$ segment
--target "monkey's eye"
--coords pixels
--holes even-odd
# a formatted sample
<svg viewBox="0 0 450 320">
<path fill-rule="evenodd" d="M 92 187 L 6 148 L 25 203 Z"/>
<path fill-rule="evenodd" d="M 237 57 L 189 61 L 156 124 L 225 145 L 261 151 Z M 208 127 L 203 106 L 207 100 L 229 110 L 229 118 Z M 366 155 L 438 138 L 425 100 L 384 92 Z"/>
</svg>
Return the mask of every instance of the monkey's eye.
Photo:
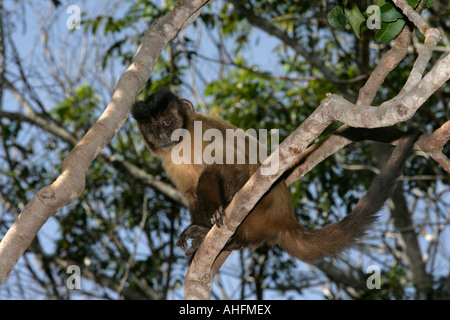
<svg viewBox="0 0 450 320">
<path fill-rule="evenodd" d="M 165 126 L 169 126 L 171 124 L 171 120 L 169 119 L 164 119 L 163 122 L 164 127 Z"/>
<path fill-rule="evenodd" d="M 158 129 L 158 125 L 154 124 L 151 124 L 150 126 L 150 130 L 154 131 Z"/>
</svg>

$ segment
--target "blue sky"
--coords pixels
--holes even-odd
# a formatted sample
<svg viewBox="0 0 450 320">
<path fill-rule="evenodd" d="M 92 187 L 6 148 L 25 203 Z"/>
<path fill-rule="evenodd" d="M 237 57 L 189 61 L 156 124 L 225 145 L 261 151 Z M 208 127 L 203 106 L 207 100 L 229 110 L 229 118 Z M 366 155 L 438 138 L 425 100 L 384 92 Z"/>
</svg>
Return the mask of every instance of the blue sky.
<svg viewBox="0 0 450 320">
<path fill-rule="evenodd" d="M 17 5 L 11 0 L 4 3 L 6 9 L 17 12 L 17 27 L 13 35 L 18 47 L 22 60 L 39 68 L 41 63 L 42 49 L 40 45 L 39 30 L 40 22 L 35 13 L 29 10 L 22 11 L 20 6 Z M 275 58 L 274 47 L 279 44 L 275 39 L 260 31 L 256 30 L 252 35 L 250 39 L 253 51 L 246 51 L 245 56 L 264 71 L 269 71 L 275 74 L 283 74 Z M 57 15 L 49 15 L 55 19 L 51 32 L 54 37 L 51 44 L 56 52 L 58 41 L 70 41 L 70 36 L 85 37 L 88 42 L 89 35 L 80 30 L 70 33 L 66 26 L 66 20 L 70 15 L 65 12 L 64 8 L 60 8 Z M 46 244 L 46 250 L 51 253 L 54 249 L 53 241 L 59 238 L 56 221 L 52 217 L 38 234 L 42 242 Z M 239 282 L 234 280 L 233 276 L 226 276 L 233 273 L 237 260 L 231 257 L 223 267 L 224 273 L 222 280 L 231 292 L 239 291 Z M 105 1 L 72 1 L 71 4 L 79 5 L 83 11 L 87 11 L 94 16 L 102 13 L 106 6 Z M 212 62 L 205 62 L 200 68 L 207 80 L 214 80 L 217 75 L 218 65 Z M 50 101 L 45 107 L 50 109 L 53 105 L 54 97 L 48 96 L 46 92 L 38 89 L 46 82 L 41 82 L 39 78 L 34 78 L 33 83 L 39 96 L 45 101 Z M 83 55 L 82 48 L 77 51 L 61 53 L 61 56 L 65 56 L 75 71 L 78 59 Z M 292 294 L 293 298 L 312 299 L 323 298 L 323 293 L 316 288 L 311 290 L 307 290 L 301 295 Z M 19 107 L 18 102 L 7 92 L 4 97 L 3 109 L 10 111 L 16 111 Z M 300 279 L 306 274 L 311 274 L 312 268 L 301 262 L 297 261 L 296 275 Z M 117 62 L 114 69 L 110 74 L 105 75 L 108 80 L 115 81 L 126 67 Z M 216 50 L 206 36 L 201 40 L 200 51 L 208 53 Z M 442 274 L 448 273 L 449 267 L 449 261 L 436 261 L 436 266 L 442 269 Z M 35 7 L 42 5 L 42 15 L 47 16 L 50 1 L 44 1 L 39 4 L 34 3 Z M 281 299 L 286 298 L 278 292 L 268 292 L 265 299 Z M 109 91 L 104 91 L 102 102 L 106 104 L 110 98 Z M 35 133 L 32 129 L 23 139 L 31 141 Z M 146 252 L 145 246 L 138 249 L 144 260 Z M 182 289 L 178 292 L 174 293 L 173 298 L 182 298 Z M 385 213 L 380 221 L 386 223 L 389 217 Z M 450 233 L 448 229 L 442 236 L 450 240 Z M 357 254 L 353 252 L 349 254 L 355 259 L 358 259 Z M 426 204 L 423 204 L 423 214 L 427 214 Z M 184 33 L 191 33 L 193 28 L 188 28 Z M 54 94 L 62 97 L 63 93 L 59 92 Z M 365 261 L 367 266 L 374 262 Z M 27 16 L 20 16 L 24 11 Z M 58 159 L 51 159 L 50 164 Z M 231 49 L 234 43 L 229 43 Z M 238 253 L 232 253 L 237 258 Z M 98 7 L 98 3 L 103 4 Z M 436 188 L 440 188 L 439 183 Z M 446 248 L 449 253 L 450 248 Z M 261 52 L 265 54 L 257 54 Z"/>
</svg>

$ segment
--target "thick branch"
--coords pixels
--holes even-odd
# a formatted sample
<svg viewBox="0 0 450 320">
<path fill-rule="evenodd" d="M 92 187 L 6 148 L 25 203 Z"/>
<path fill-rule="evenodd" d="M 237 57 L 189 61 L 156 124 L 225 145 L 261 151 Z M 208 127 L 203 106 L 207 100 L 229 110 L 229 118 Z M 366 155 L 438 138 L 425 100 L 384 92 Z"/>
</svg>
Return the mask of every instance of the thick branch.
<svg viewBox="0 0 450 320">
<path fill-rule="evenodd" d="M 394 70 L 407 54 L 407 50 L 411 40 L 412 31 L 406 24 L 405 26 L 396 38 L 394 46 L 387 52 L 383 56 L 378 64 L 363 87 L 361 88 L 356 105 L 359 106 L 371 104 L 376 95 L 377 91 L 388 75 L 393 70 Z"/>
<path fill-rule="evenodd" d="M 402 137 L 404 133 L 394 127 L 390 128 L 377 128 L 373 129 L 355 128 L 344 125 L 331 135 L 309 147 L 296 160 L 291 173 L 290 171 L 285 179 L 286 186 L 290 186 L 294 182 L 300 179 L 311 170 L 319 163 L 352 142 L 367 140 L 383 142 L 388 143 L 392 143 Z"/>
<path fill-rule="evenodd" d="M 214 226 L 197 252 L 185 281 L 185 297 L 189 299 L 202 299 L 209 298 L 210 288 L 212 283 L 211 270 L 212 263 L 229 238 L 258 200 L 278 178 L 281 172 L 285 170 L 295 157 L 295 154 L 301 154 L 309 143 L 332 121 L 340 121 L 352 126 L 372 128 L 391 125 L 409 119 L 430 95 L 446 81 L 448 80 L 450 71 L 449 58 L 448 56 L 443 59 L 420 81 L 413 86 L 405 93 L 383 104 L 379 107 L 369 107 L 378 86 L 369 84 L 370 93 L 361 95 L 357 105 L 365 106 L 357 109 L 349 102 L 338 96 L 330 95 L 314 113 L 291 135 L 279 146 L 279 170 L 277 174 L 269 177 L 262 176 L 259 169 L 236 195 L 226 210 L 224 225 L 220 230 Z M 406 41 L 397 42 L 402 52 L 395 56 L 393 65 L 386 59 L 382 66 L 387 65 L 386 69 L 387 73 L 394 68 L 405 54 L 410 35 L 405 29 L 400 37 Z M 229 0 L 240 9 L 244 8 L 237 1 Z M 271 155 L 261 167 L 274 160 Z M 383 76 L 379 76 L 374 82 L 381 84 Z M 252 13 L 246 12 L 247 17 Z M 262 20 L 257 23 L 264 23 Z"/>
<path fill-rule="evenodd" d="M 435 29 L 429 29 L 428 35 L 432 35 L 426 37 L 424 44 L 421 48 L 418 56 L 415 62 L 407 81 L 399 94 L 410 91 L 415 85 L 417 85 L 422 78 L 429 61 L 431 58 L 433 51 L 436 46 L 438 42 L 440 37 L 439 32 Z"/>
<path fill-rule="evenodd" d="M 207 4 L 208 0 L 186 0 L 175 5 L 173 11 L 151 25 L 144 35 L 142 44 L 138 50 L 134 61 L 120 78 L 115 91 L 105 111 L 95 124 L 79 142 L 63 162 L 61 175 L 52 184 L 41 189 L 26 206 L 14 224 L 8 231 L 0 244 L 0 283 L 3 283 L 36 234 L 49 217 L 56 213 L 60 208 L 70 203 L 78 197 L 84 189 L 86 175 L 89 165 L 112 139 L 126 121 L 132 104 L 141 88 L 145 85 L 162 50 L 176 35 L 199 15 L 202 7 Z"/>
<path fill-rule="evenodd" d="M 120 169 L 135 180 L 139 180 L 175 201 L 186 206 L 187 204 L 179 191 L 170 185 L 162 181 L 143 170 L 127 160 L 119 160 L 114 156 L 102 151 L 98 156 L 97 159 L 103 162 Z M 8 112 L 0 110 L 0 117 L 8 118 L 12 120 L 17 120 L 21 122 L 27 122 L 35 125 L 60 138 L 64 141 L 74 146 L 78 141 L 75 136 L 65 129 L 33 112 L 25 114 Z"/>
<path fill-rule="evenodd" d="M 444 170 L 450 173 L 450 159 L 442 153 L 443 148 L 446 143 L 450 140 L 450 120 L 449 120 L 433 133 L 429 135 L 422 135 L 416 143 L 419 147 L 422 150 L 428 154 L 437 162 L 442 166 Z"/>
<path fill-rule="evenodd" d="M 389 73 L 394 70 L 407 54 L 407 50 L 411 39 L 412 31 L 406 24 L 397 37 L 393 46 L 389 51 L 385 53 L 365 84 L 360 90 L 356 106 L 370 105 L 373 101 L 379 88 L 385 80 Z M 306 150 L 296 162 L 301 164 L 296 167 L 289 175 L 286 180 L 287 185 L 291 184 L 295 181 L 299 179 L 318 164 L 332 154 L 338 151 L 353 141 L 357 141 L 353 138 L 347 138 L 348 133 L 354 130 L 345 124 L 333 134 L 329 136 L 317 144 L 312 146 Z M 428 54 L 423 54 L 420 63 L 416 62 L 411 74 L 401 93 L 408 91 L 421 80 L 424 69 L 423 65 L 426 65 L 425 58 L 431 59 Z M 434 40 L 425 40 L 430 42 L 428 52 L 432 51 Z M 365 139 L 376 140 L 377 134 Z M 442 157 L 439 157 L 440 162 L 442 165 Z M 443 148 L 439 148 L 438 153 Z M 358 131 L 357 135 L 362 134 Z M 413 79 L 419 79 L 415 82 Z"/>
<path fill-rule="evenodd" d="M 241 222 L 259 200 L 295 159 L 297 155 L 304 151 L 309 143 L 314 139 L 328 126 L 329 122 L 323 121 L 321 115 L 321 110 L 328 105 L 332 96 L 329 96 L 313 114 L 306 120 L 302 124 L 298 129 L 283 141 L 275 153 L 269 156 L 266 160 L 244 186 L 235 196 L 227 208 L 223 219 L 224 225 L 219 229 L 215 224 L 205 238 L 194 257 L 185 279 L 185 299 L 210 299 L 212 280 L 212 266 L 217 256 Z M 278 170 L 274 175 L 268 176 L 261 175 L 261 171 L 270 166 L 270 162 L 278 165 Z M 278 156 L 278 161 L 274 161 L 276 156 Z"/>
<path fill-rule="evenodd" d="M 333 121 L 339 121 L 355 127 L 363 127 L 372 128 L 392 125 L 409 119 L 426 100 L 431 94 L 450 78 L 450 55 L 447 55 L 433 67 L 431 71 L 409 92 L 386 102 L 378 107 L 357 107 L 338 95 L 329 94 L 317 109 L 286 139 L 272 155 L 267 158 L 260 168 L 234 197 L 225 212 L 224 224 L 220 229 L 214 226 L 208 234 L 195 255 L 185 280 L 185 299 L 209 299 L 212 282 L 211 268 L 217 256 L 236 229 L 258 201 L 277 180 L 281 175 L 306 148 L 309 143 L 319 136 L 322 131 Z M 268 176 L 262 175 L 261 171 L 269 167 L 271 163 L 276 163 L 279 168 L 275 174 Z"/>
<path fill-rule="evenodd" d="M 423 35 L 427 36 L 428 31 L 432 28 L 425 22 L 425 21 L 421 15 L 417 12 L 404 0 L 393 0 L 393 2 L 407 17 L 418 29 Z M 436 31 L 438 35 L 439 33 L 437 29 L 434 30 Z"/>
<path fill-rule="evenodd" d="M 356 104 L 357 106 L 370 105 L 374 98 L 378 89 L 391 71 L 397 67 L 401 60 L 405 57 L 411 38 L 412 31 L 406 25 L 396 39 L 392 48 L 384 54 L 379 63 L 371 74 L 364 86 L 360 89 L 358 98 Z M 333 134 L 327 137 L 318 143 L 308 148 L 295 162 L 300 164 L 290 173 L 286 180 L 287 185 L 291 184 L 295 181 L 299 179 L 318 164 L 329 156 L 340 150 L 355 140 L 347 137 L 345 132 L 352 131 L 352 128 L 344 124 Z"/>
<path fill-rule="evenodd" d="M 379 107 L 366 107 L 356 111 L 351 103 L 347 102 L 347 106 L 343 106 L 336 105 L 336 110 L 331 112 L 336 115 L 336 121 L 342 120 L 354 127 L 374 128 L 370 123 L 374 117 L 386 126 L 392 125 L 398 122 L 406 120 L 415 113 L 417 109 L 423 102 L 417 98 L 416 88 L 421 88 L 423 96 L 420 97 L 425 101 L 429 95 L 442 85 L 449 78 L 450 56 L 447 55 L 442 66 L 436 65 L 421 83 L 416 84 L 407 95 L 404 94 L 383 104 Z M 352 128 L 345 124 L 332 135 L 307 149 L 295 162 L 299 165 L 290 173 L 286 180 L 287 185 L 291 184 L 295 181 L 299 179 L 316 165 L 352 141 L 356 141 L 356 136 L 364 137 L 364 132 L 357 130 L 355 134 L 351 133 L 356 130 Z M 450 161 L 442 152 L 444 145 L 450 138 L 450 121 L 448 121 L 432 135 L 423 135 L 416 144 L 416 148 L 422 150 L 428 154 L 448 172 L 450 172 Z M 392 142 L 401 137 L 397 134 L 395 129 L 389 129 L 383 128 L 371 133 L 366 131 L 367 135 L 364 139 L 377 141 Z M 430 79 L 439 75 L 440 79 L 436 79 L 438 83 L 433 86 Z M 396 100 L 403 98 L 403 102 L 392 108 L 392 105 Z M 373 115 L 369 118 L 366 118 L 366 112 Z M 351 113 L 351 119 L 347 116 Z M 387 139 L 389 135 L 393 139 Z"/>
</svg>

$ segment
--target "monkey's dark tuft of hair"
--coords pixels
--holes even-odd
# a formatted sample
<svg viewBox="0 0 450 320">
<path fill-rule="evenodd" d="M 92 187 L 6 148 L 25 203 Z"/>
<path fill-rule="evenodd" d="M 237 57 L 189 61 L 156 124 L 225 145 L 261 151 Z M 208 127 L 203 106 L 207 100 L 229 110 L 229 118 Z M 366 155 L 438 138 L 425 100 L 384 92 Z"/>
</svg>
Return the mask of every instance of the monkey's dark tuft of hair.
<svg viewBox="0 0 450 320">
<path fill-rule="evenodd" d="M 144 101 L 138 101 L 132 106 L 131 113 L 134 119 L 138 121 L 146 120 L 152 115 L 154 116 L 161 113 L 166 107 L 174 102 L 178 101 L 178 97 L 174 94 L 168 89 L 164 87 L 158 89 L 152 94 Z"/>
</svg>

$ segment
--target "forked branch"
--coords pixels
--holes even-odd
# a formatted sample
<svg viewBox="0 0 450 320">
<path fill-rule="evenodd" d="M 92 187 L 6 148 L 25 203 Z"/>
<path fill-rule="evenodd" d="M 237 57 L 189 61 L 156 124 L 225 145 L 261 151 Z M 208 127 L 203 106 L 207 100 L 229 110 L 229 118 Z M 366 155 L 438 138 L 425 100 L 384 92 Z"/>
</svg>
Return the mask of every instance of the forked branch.
<svg viewBox="0 0 450 320">
<path fill-rule="evenodd" d="M 52 184 L 41 189 L 26 206 L 16 221 L 8 231 L 0 244 L 0 284 L 4 282 L 15 265 L 45 222 L 62 207 L 77 199 L 84 189 L 86 176 L 90 163 L 96 158 L 119 130 L 128 117 L 131 107 L 138 93 L 143 87 L 147 81 L 163 48 L 182 30 L 195 20 L 201 12 L 201 8 L 207 4 L 210 0 L 185 0 L 177 4 L 171 12 L 151 25 L 144 35 L 142 44 L 138 50 L 133 62 L 119 79 L 116 89 L 105 111 L 94 125 L 78 143 L 63 162 L 61 175 Z"/>
<path fill-rule="evenodd" d="M 374 97 L 360 99 L 358 106 L 337 95 L 329 95 L 321 104 L 279 147 L 261 166 L 261 167 L 235 196 L 226 210 L 222 228 L 213 226 L 195 255 L 185 280 L 185 299 L 209 299 L 213 273 L 211 271 L 216 258 L 236 229 L 258 201 L 278 179 L 291 165 L 297 157 L 303 153 L 308 145 L 321 134 L 326 127 L 333 121 L 339 121 L 353 127 L 364 128 L 373 128 L 391 126 L 397 123 L 410 119 L 424 102 L 440 87 L 450 78 L 450 55 L 446 54 L 423 78 L 412 75 L 407 85 L 399 95 L 377 107 L 370 106 L 366 100 L 370 100 Z M 276 174 L 269 176 L 262 176 L 261 169 L 274 162 L 275 155 L 278 155 L 278 170 Z M 413 15 L 415 22 L 420 24 L 419 30 L 425 32 L 426 40 L 430 37 L 436 38 L 436 33 L 422 24 L 424 22 Z M 424 72 L 421 61 L 413 70 Z M 429 55 L 423 54 L 421 59 L 429 59 Z M 405 9 L 408 13 L 408 17 L 412 14 L 410 9 Z M 433 39 L 430 48 L 435 43 Z"/>
</svg>

